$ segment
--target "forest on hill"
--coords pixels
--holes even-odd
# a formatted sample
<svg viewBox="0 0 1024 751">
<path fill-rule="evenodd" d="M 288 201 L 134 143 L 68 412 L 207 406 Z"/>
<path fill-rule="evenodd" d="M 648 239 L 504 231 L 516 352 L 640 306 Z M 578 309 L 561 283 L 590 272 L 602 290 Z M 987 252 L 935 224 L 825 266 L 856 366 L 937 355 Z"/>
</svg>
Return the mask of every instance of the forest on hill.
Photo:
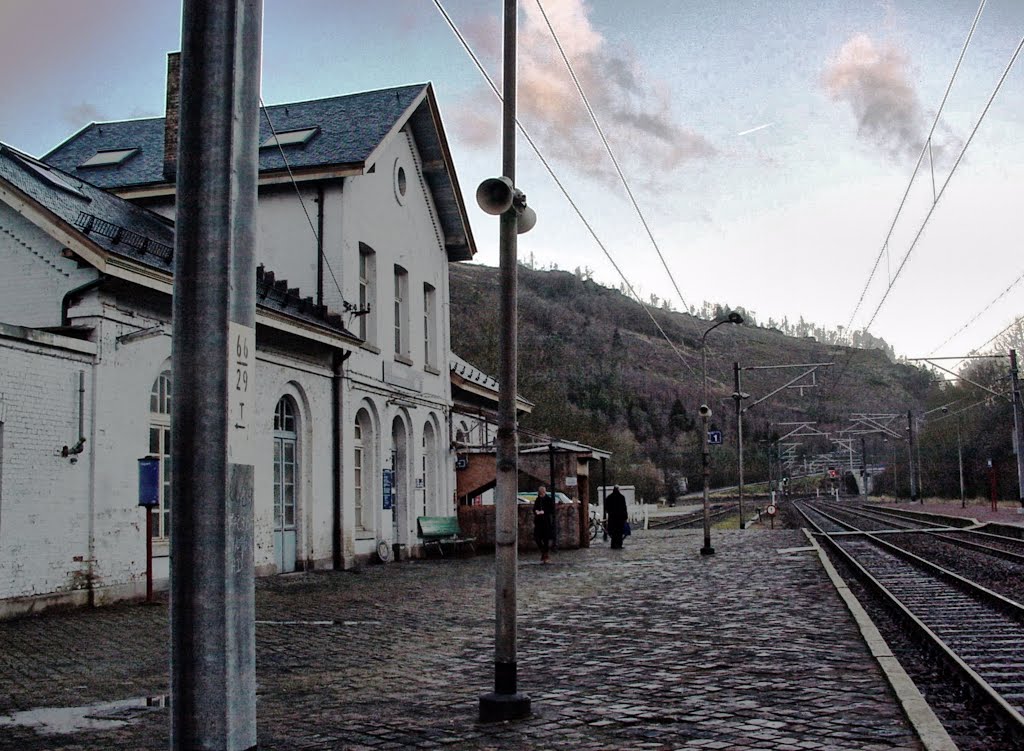
<svg viewBox="0 0 1024 751">
<path fill-rule="evenodd" d="M 636 486 L 644 498 L 674 497 L 687 477 L 690 491 L 700 487 L 701 433 L 698 412 L 702 397 L 700 337 L 704 332 L 731 309 L 710 303 L 692 312 L 678 312 L 663 304 L 642 306 L 618 290 L 602 286 L 585 273 L 519 267 L 519 393 L 536 407 L 520 421 L 523 428 L 612 451 L 608 465 L 609 481 Z M 856 331 L 848 339 L 861 346 L 839 345 L 840 334 L 803 321 L 760 326 L 749 312 L 737 307 L 746 319 L 743 325 L 720 325 L 707 338 L 708 403 L 712 410 L 710 429 L 722 431 L 724 441 L 711 452 L 711 487 L 736 484 L 737 473 L 734 362 L 741 368 L 743 407 L 778 392 L 744 412 L 744 458 L 748 482 L 768 478 L 768 457 L 796 422 L 833 437 L 854 427 L 855 414 L 886 415 L 894 431 L 906 436 L 909 410 L 914 416 L 921 485 L 927 494 L 960 494 L 955 432 L 958 422 L 969 471 L 968 493 L 984 494 L 990 480 L 986 462 L 991 457 L 1001 470 L 997 481 L 1007 497 L 1016 497 L 1016 473 L 1011 440 L 1012 411 L 994 396 L 991 403 L 973 403 L 989 395 L 962 381 L 952 385 L 935 371 L 892 360 L 892 349 L 882 340 Z M 496 268 L 467 264 L 450 265 L 452 350 L 484 371 L 497 376 L 499 276 Z M 907 441 L 869 433 L 862 444 L 870 464 L 886 464 L 888 482 L 908 494 Z M 1005 360 L 978 360 L 972 373 L 1006 391 Z M 837 448 L 827 436 L 801 436 L 797 453 L 808 458 Z M 781 387 L 807 369 L 791 366 L 831 362 L 786 389 Z"/>
</svg>

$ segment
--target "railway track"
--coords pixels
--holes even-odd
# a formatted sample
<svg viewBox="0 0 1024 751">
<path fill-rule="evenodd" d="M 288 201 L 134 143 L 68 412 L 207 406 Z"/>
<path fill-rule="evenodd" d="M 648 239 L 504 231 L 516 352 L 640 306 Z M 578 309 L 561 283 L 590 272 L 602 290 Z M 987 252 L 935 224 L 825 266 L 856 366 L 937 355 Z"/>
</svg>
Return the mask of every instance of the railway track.
<svg viewBox="0 0 1024 751">
<path fill-rule="evenodd" d="M 815 506 L 830 510 L 839 515 L 853 515 L 859 518 L 870 519 L 876 524 L 871 531 L 924 531 L 934 539 L 1024 566 L 1024 540 L 977 529 L 955 529 L 930 520 L 918 519 L 876 509 L 850 505 L 827 503 Z"/>
<path fill-rule="evenodd" d="M 1018 743 L 1024 744 L 1024 605 L 973 582 L 966 577 L 933 563 L 890 540 L 902 535 L 931 536 L 931 532 L 909 532 L 904 527 L 886 534 L 881 530 L 864 531 L 849 520 L 849 508 L 845 519 L 818 504 L 804 502 L 795 504 L 796 509 L 816 531 L 829 550 L 851 570 L 865 587 L 880 598 L 932 653 L 940 656 L 956 678 L 997 715 L 1001 724 Z M 1018 577 L 1024 573 L 1024 566 L 1018 566 Z"/>
<path fill-rule="evenodd" d="M 651 517 L 647 528 L 661 530 L 679 529 L 702 526 L 703 522 L 703 510 L 669 517 Z M 709 515 L 712 522 L 725 517 L 738 513 L 738 504 L 713 504 L 709 510 Z"/>
</svg>

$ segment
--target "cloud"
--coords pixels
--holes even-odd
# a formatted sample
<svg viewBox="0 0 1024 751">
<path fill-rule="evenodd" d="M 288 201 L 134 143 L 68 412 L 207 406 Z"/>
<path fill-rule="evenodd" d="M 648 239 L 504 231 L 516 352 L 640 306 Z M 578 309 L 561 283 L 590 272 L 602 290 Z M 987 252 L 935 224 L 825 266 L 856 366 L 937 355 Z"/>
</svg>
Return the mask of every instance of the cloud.
<svg viewBox="0 0 1024 751">
<path fill-rule="evenodd" d="M 544 10 L 627 178 L 647 185 L 669 179 L 672 173 L 689 160 L 710 158 L 717 150 L 705 136 L 679 124 L 667 86 L 652 85 L 640 63 L 628 52 L 610 50 L 603 36 L 591 25 L 587 0 L 544 0 Z M 614 169 L 536 3 L 524 3 L 525 16 L 519 28 L 519 68 L 517 105 L 519 118 L 547 156 L 566 162 L 582 173 L 610 183 L 617 181 Z M 465 33 L 481 56 L 492 62 L 500 52 L 493 43 L 501 34 L 493 24 L 478 22 L 465 25 Z M 478 114 L 459 117 L 458 132 L 468 142 L 480 145 L 497 135 L 496 127 L 486 128 Z"/>
<path fill-rule="evenodd" d="M 833 59 L 829 60 L 822 77 L 825 90 L 834 101 L 847 103 L 857 120 L 859 136 L 879 149 L 889 157 L 897 161 L 916 160 L 922 149 L 930 125 L 912 81 L 908 56 L 894 45 L 876 45 L 867 35 L 859 33 L 847 40 Z M 956 139 L 941 122 L 933 137 L 932 146 L 936 158 L 941 157 L 955 145 Z"/>
<path fill-rule="evenodd" d="M 108 120 L 111 119 L 97 107 L 89 102 L 82 101 L 74 105 L 66 107 L 62 110 L 61 115 L 62 120 L 70 126 L 76 128 L 82 127 L 83 124 Z"/>
</svg>

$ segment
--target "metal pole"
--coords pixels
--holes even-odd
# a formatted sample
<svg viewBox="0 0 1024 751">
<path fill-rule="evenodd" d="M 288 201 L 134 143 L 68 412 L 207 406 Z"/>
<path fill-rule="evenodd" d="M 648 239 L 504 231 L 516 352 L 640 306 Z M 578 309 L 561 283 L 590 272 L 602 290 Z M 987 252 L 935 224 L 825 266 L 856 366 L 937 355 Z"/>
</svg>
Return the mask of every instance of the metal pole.
<svg viewBox="0 0 1024 751">
<path fill-rule="evenodd" d="M 174 264 L 172 368 L 175 397 L 171 429 L 174 505 L 171 521 L 171 676 L 171 749 L 249 750 L 256 747 L 255 627 L 253 488 L 255 460 L 255 262 L 262 1 L 210 2 L 187 0 L 183 4 L 180 127 L 177 150 L 177 207 Z"/>
<path fill-rule="evenodd" d="M 868 480 L 865 437 L 861 435 L 862 449 L 862 479 L 864 487 L 863 495 L 866 497 L 869 495 L 868 490 Z"/>
<path fill-rule="evenodd" d="M 147 505 L 146 510 L 146 603 L 153 603 L 153 580 L 152 527 L 152 506 Z"/>
<path fill-rule="evenodd" d="M 517 213 L 513 207 L 500 216 L 499 243 L 500 260 L 499 407 L 496 441 L 497 479 L 495 546 L 495 591 L 496 599 L 494 692 L 480 696 L 479 715 L 482 722 L 522 719 L 530 714 L 530 698 L 517 692 L 516 621 L 518 514 L 518 448 L 516 426 L 517 362 Z M 516 76 L 517 0 L 504 0 L 503 69 L 502 175 L 515 182 L 516 160 Z"/>
<path fill-rule="evenodd" d="M 708 435 L 708 409 L 701 410 L 702 432 L 700 439 L 702 443 L 703 508 L 703 523 L 704 543 L 700 551 L 701 555 L 711 555 L 715 553 L 710 540 L 709 483 L 710 476 L 709 463 L 709 450 L 707 441 Z M 707 407 L 706 347 L 705 342 L 707 331 L 701 341 L 702 369 L 703 406 Z"/>
<path fill-rule="evenodd" d="M 914 461 L 914 436 L 913 415 L 911 410 L 907 410 L 908 430 L 908 454 L 909 470 L 910 492 L 910 500 L 913 502 L 918 500 L 918 492 L 916 483 Z"/>
<path fill-rule="evenodd" d="M 960 493 L 961 504 L 962 508 L 966 508 L 963 463 L 961 432 L 961 418 L 958 417 L 957 422 L 958 461 L 959 469 Z"/>
<path fill-rule="evenodd" d="M 1018 478 L 1019 500 L 1021 507 L 1024 508 L 1024 439 L 1024 432 L 1024 413 L 1022 413 L 1022 399 L 1018 376 L 1017 354 L 1015 349 L 1010 349 L 1010 356 L 1014 425 L 1014 439 L 1013 444 L 1016 455 Z"/>
<path fill-rule="evenodd" d="M 736 411 L 738 462 L 738 493 L 739 515 L 739 528 L 744 529 L 743 492 L 744 488 L 743 436 L 742 413 L 741 402 L 742 398 L 739 362 L 734 362 L 734 379 Z"/>
</svg>

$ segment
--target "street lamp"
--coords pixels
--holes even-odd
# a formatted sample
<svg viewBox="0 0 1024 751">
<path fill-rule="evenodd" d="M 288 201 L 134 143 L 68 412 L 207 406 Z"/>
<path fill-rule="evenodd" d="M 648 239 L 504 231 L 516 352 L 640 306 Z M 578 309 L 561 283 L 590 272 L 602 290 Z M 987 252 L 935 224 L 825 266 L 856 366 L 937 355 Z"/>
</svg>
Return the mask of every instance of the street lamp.
<svg viewBox="0 0 1024 751">
<path fill-rule="evenodd" d="M 734 365 L 734 374 L 735 390 L 731 396 L 735 401 L 737 436 L 738 466 L 738 494 L 739 516 L 739 529 L 745 529 L 744 520 L 743 502 L 744 486 L 744 464 L 743 441 L 743 422 L 742 418 L 744 410 L 741 404 L 742 400 L 750 398 L 750 394 L 740 391 L 740 369 L 737 361 Z"/>
<path fill-rule="evenodd" d="M 725 319 L 714 324 L 703 332 L 700 341 L 702 360 L 702 386 L 703 400 L 699 410 L 702 423 L 702 464 L 703 486 L 703 516 L 704 544 L 700 551 L 702 555 L 711 555 L 715 552 L 710 541 L 710 529 L 709 496 L 708 487 L 710 474 L 709 467 L 708 432 L 708 420 L 711 415 L 711 410 L 707 403 L 707 375 L 706 338 L 709 333 L 717 327 L 727 323 L 736 324 L 742 324 L 745 320 L 737 311 L 731 311 Z"/>
</svg>

